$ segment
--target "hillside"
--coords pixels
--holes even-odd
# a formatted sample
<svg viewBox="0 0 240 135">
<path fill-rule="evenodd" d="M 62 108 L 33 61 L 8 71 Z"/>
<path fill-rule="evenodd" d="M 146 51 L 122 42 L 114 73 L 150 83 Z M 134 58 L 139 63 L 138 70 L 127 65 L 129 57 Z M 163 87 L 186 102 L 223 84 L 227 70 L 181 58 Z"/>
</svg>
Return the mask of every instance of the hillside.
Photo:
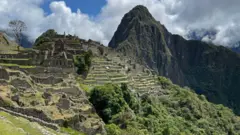
<svg viewBox="0 0 240 135">
<path fill-rule="evenodd" d="M 202 56 L 202 53 L 206 55 L 210 63 L 220 63 L 218 57 L 234 57 L 233 61 L 238 61 L 238 55 L 224 48 L 210 45 L 196 41 L 187 41 L 176 35 L 171 35 L 169 42 L 175 43 L 171 45 L 166 43 L 167 30 L 158 22 L 156 22 L 147 9 L 141 6 L 138 6 L 124 16 L 123 20 L 127 19 L 124 24 L 120 24 L 121 29 L 118 29 L 111 43 L 110 47 L 103 46 L 98 42 L 90 40 L 87 41 L 76 36 L 59 34 L 52 29 L 45 32 L 36 40 L 33 48 L 20 50 L 13 53 L 8 53 L 11 49 L 6 47 L 4 53 L 0 54 L 0 133 L 12 134 L 61 135 L 152 135 L 234 135 L 240 134 L 240 117 L 234 114 L 232 110 L 222 105 L 209 102 L 204 92 L 197 89 L 193 90 L 187 87 L 181 87 L 171 82 L 177 82 L 182 85 L 186 82 L 186 69 L 189 73 L 196 73 L 194 67 L 192 72 L 188 69 L 189 63 L 193 66 L 196 64 L 195 59 L 201 64 L 205 64 L 200 57 L 190 57 L 188 53 L 194 54 Z M 186 60 L 179 62 L 182 57 L 176 57 L 172 50 L 177 49 L 180 55 L 184 55 Z M 207 73 L 202 73 L 200 67 L 197 73 L 203 77 L 209 78 L 209 74 L 208 70 L 203 70 Z M 143 31 L 135 31 L 135 28 L 141 28 L 143 24 Z M 238 68 L 229 68 L 229 72 L 233 72 Z M 2 40 L 4 46 L 8 46 L 6 40 Z M 169 76 L 173 77 L 172 81 L 163 76 Z M 143 33 L 137 36 L 137 40 L 131 41 L 136 38 L 136 33 Z M 205 80 L 198 82 L 196 79 L 196 84 L 201 84 Z M 128 27 L 129 21 L 133 23 Z M 224 59 L 222 67 L 226 63 Z M 200 48 L 207 48 L 207 51 Z M 201 88 L 206 85 L 200 85 Z M 122 37 L 123 33 L 127 34 Z M 189 84 L 191 80 L 187 80 Z M 121 41 L 125 42 L 118 44 Z"/>
<path fill-rule="evenodd" d="M 81 135 L 81 133 L 73 130 L 69 129 L 62 128 L 62 129 L 58 131 L 42 126 L 35 122 L 31 122 L 28 120 L 21 117 L 17 117 L 5 112 L 1 111 L 0 112 L 0 134 L 7 135 L 24 135 L 28 134 L 35 135 L 66 135 L 67 133 L 71 133 Z"/>
<path fill-rule="evenodd" d="M 191 40 L 186 40 L 180 36 L 171 34 L 165 27 L 153 18 L 146 7 L 142 6 L 137 6 L 124 16 L 108 47 L 114 48 L 116 51 L 120 52 L 138 62 L 154 70 L 157 74 L 171 79 L 175 83 L 182 86 L 188 86 L 195 90 L 198 94 L 204 94 L 210 102 L 223 104 L 231 108 L 238 114 L 240 113 L 240 95 L 239 91 L 240 85 L 240 56 L 229 49 L 221 46 L 217 46 L 199 41 Z"/>
</svg>

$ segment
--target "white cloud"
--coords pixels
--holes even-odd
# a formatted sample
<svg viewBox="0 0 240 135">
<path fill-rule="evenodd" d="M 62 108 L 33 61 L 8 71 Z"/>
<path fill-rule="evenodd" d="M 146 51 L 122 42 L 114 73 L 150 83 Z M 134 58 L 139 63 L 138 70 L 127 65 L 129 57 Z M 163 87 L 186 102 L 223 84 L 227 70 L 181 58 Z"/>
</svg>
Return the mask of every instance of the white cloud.
<svg viewBox="0 0 240 135">
<path fill-rule="evenodd" d="M 75 34 L 82 38 L 88 39 L 90 38 L 94 40 L 100 41 L 106 45 L 113 35 L 124 14 L 137 5 L 141 4 L 147 6 L 148 8 L 155 18 L 165 25 L 170 32 L 184 36 L 186 36 L 189 31 L 199 29 L 216 29 L 218 32 L 214 38 L 206 36 L 202 39 L 206 41 L 213 40 L 214 43 L 221 44 L 228 46 L 240 40 L 240 1 L 238 0 L 195 0 L 107 0 L 107 4 L 102 8 L 101 12 L 95 18 L 91 18 L 86 14 L 82 13 L 80 9 L 76 12 L 74 12 L 62 1 L 52 1 L 50 5 L 51 12 L 49 15 L 45 15 L 44 11 L 39 7 L 45 0 L 0 0 L 0 16 L 1 20 L 0 25 L 0 29 L 6 28 L 9 20 L 14 19 L 20 19 L 26 22 L 28 29 L 27 33 L 30 39 L 34 39 L 49 28 L 53 28 L 58 32 L 62 33 L 65 31 L 66 33 Z"/>
</svg>

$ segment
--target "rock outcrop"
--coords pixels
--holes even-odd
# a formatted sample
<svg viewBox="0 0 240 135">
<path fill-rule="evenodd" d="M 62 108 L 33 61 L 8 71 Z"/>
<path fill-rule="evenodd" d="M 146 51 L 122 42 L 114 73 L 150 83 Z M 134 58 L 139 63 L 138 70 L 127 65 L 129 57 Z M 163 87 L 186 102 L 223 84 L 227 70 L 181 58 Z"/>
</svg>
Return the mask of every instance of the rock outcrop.
<svg viewBox="0 0 240 135">
<path fill-rule="evenodd" d="M 145 6 L 137 6 L 124 16 L 109 45 L 112 48 L 130 57 L 134 60 L 151 68 L 160 75 L 170 78 L 173 82 L 182 86 L 189 86 L 197 91 L 197 93 L 206 95 L 209 100 L 215 103 L 221 103 L 228 106 L 233 109 L 236 113 L 240 114 L 240 94 L 239 90 L 240 84 L 240 56 L 229 49 L 221 46 L 217 46 L 199 41 L 189 40 L 191 41 L 186 40 L 180 36 L 171 34 L 160 22 L 156 21 L 149 12 Z"/>
<path fill-rule="evenodd" d="M 0 79 L 7 80 L 9 80 L 9 73 L 4 69 L 0 68 Z"/>
</svg>

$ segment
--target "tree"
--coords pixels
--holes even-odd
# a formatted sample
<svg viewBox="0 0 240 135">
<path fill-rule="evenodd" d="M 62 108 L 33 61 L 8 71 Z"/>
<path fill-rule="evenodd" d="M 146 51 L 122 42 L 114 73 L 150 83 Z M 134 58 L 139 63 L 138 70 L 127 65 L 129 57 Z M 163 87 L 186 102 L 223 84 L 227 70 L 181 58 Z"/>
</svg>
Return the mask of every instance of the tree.
<svg viewBox="0 0 240 135">
<path fill-rule="evenodd" d="M 26 24 L 22 21 L 20 20 L 13 20 L 9 22 L 9 26 L 12 30 L 16 40 L 17 40 L 17 42 L 21 47 L 22 33 L 22 32 L 26 30 L 27 28 Z M 19 51 L 19 47 L 18 45 L 18 49 Z"/>
</svg>

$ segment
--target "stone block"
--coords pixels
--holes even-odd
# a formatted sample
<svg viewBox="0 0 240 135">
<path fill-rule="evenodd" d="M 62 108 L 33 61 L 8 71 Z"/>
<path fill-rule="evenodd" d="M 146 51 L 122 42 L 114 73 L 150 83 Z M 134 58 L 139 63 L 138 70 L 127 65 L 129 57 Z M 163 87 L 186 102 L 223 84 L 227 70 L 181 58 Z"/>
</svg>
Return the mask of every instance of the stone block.
<svg viewBox="0 0 240 135">
<path fill-rule="evenodd" d="M 12 84 L 15 88 L 20 89 L 26 89 L 31 88 L 31 85 L 25 80 L 17 79 L 15 79 L 11 81 L 11 86 Z"/>
<path fill-rule="evenodd" d="M 5 69 L 1 68 L 0 69 L 0 79 L 7 80 L 9 80 L 9 74 Z"/>
<path fill-rule="evenodd" d="M 57 104 L 58 108 L 67 110 L 68 109 L 69 109 L 71 105 L 70 100 L 69 100 L 66 98 L 61 98 Z"/>
</svg>

